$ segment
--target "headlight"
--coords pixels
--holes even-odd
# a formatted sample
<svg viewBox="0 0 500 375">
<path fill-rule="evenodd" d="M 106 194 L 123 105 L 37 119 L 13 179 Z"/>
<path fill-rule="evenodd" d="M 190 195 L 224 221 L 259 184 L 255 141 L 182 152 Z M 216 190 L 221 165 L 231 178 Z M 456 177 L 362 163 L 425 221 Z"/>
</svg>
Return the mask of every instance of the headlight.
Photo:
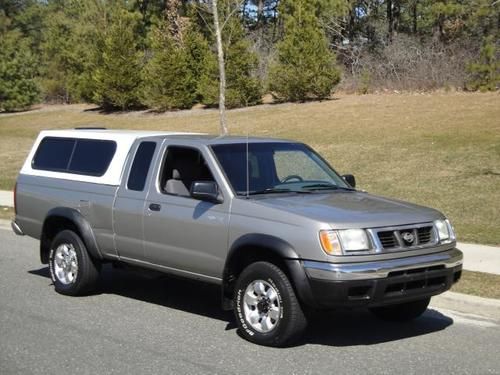
<svg viewBox="0 0 500 375">
<path fill-rule="evenodd" d="M 443 243 L 448 243 L 454 241 L 455 241 L 455 236 L 453 228 L 449 220 L 445 219 L 446 220 L 438 220 L 434 221 L 434 224 L 436 228 L 438 237 L 438 240 Z"/>
<path fill-rule="evenodd" d="M 336 231 L 332 230 L 324 230 L 320 231 L 320 240 L 323 250 L 330 255 L 344 255 L 353 252 L 357 252 L 370 250 L 370 243 L 365 230 L 361 229 L 349 229 L 345 230 L 340 230 Z"/>
</svg>

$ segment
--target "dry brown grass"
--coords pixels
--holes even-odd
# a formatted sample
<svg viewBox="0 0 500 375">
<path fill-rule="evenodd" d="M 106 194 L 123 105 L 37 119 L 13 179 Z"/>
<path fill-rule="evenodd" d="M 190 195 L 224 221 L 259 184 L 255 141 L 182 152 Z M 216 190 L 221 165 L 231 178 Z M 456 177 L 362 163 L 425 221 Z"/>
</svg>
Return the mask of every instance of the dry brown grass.
<svg viewBox="0 0 500 375">
<path fill-rule="evenodd" d="M 469 294 L 487 298 L 491 298 L 500 299 L 500 275 L 490 274 L 478 272 L 467 271 L 463 271 L 461 280 L 453 286 L 452 291 L 460 293 Z"/>
<path fill-rule="evenodd" d="M 500 244 L 500 96 L 496 94 L 435 93 L 425 94 L 342 96 L 330 101 L 301 104 L 268 105 L 230 111 L 228 115 L 231 133 L 289 138 L 306 142 L 323 154 L 340 173 L 355 173 L 360 188 L 379 194 L 403 199 L 440 209 L 452 219 L 460 241 L 495 244 Z M 42 129 L 68 128 L 87 125 L 100 125 L 112 128 L 195 131 L 216 133 L 218 125 L 217 111 L 200 109 L 162 114 L 143 112 L 103 114 L 86 105 L 50 107 L 17 115 L 0 115 L 0 188 L 10 189 L 35 136 Z"/>
<path fill-rule="evenodd" d="M 14 209 L 10 207 L 2 206 L 0 206 L 0 219 L 6 220 L 10 220 L 14 218 Z"/>
</svg>

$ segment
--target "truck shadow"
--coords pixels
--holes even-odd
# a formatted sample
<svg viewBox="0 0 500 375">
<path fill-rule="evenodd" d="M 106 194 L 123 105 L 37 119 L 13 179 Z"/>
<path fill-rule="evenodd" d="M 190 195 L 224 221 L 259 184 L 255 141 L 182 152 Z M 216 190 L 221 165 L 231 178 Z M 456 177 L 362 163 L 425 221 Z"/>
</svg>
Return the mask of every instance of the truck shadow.
<svg viewBox="0 0 500 375">
<path fill-rule="evenodd" d="M 100 287 L 94 295 L 112 294 L 162 306 L 222 321 L 227 322 L 226 330 L 236 330 L 236 324 L 232 311 L 222 311 L 220 290 L 218 286 L 190 280 L 180 279 L 153 272 L 136 272 L 129 270 L 114 269 L 109 265 L 105 265 L 101 273 Z M 372 345 L 425 335 L 443 330 L 453 324 L 453 319 L 436 310 L 430 309 L 421 317 L 410 323 L 393 323 L 381 321 L 362 308 L 355 310 L 339 310 L 316 313 L 311 317 L 308 329 L 303 337 L 295 346 L 311 344 L 342 347 L 347 346 Z M 31 274 L 50 278 L 48 266 L 40 269 L 27 271 Z"/>
<path fill-rule="evenodd" d="M 322 312 L 309 326 L 307 331 L 302 340 L 304 344 L 308 343 L 341 347 L 348 346 L 371 345 L 399 340 L 434 333 L 445 329 L 454 323 L 452 319 L 436 310 L 429 308 L 424 315 L 411 322 L 401 323 L 386 322 L 376 318 L 368 311 L 363 309 L 327 312 Z"/>
</svg>

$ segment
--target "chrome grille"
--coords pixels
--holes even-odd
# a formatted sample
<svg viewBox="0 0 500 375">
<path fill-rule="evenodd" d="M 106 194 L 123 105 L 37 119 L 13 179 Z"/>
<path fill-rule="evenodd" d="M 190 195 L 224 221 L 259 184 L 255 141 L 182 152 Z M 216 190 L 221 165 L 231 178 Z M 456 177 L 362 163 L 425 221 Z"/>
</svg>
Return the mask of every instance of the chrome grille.
<svg viewBox="0 0 500 375">
<path fill-rule="evenodd" d="M 432 241 L 432 226 L 428 226 L 426 227 L 422 227 L 417 229 L 418 239 L 419 244 L 426 244 Z"/>
<path fill-rule="evenodd" d="M 403 250 L 435 245 L 437 243 L 434 229 L 432 223 L 398 227 L 376 229 L 371 233 L 375 234 L 382 250 Z"/>
<path fill-rule="evenodd" d="M 382 232 L 378 232 L 378 236 L 382 247 L 386 248 L 390 248 L 397 247 L 398 243 L 395 236 L 393 231 L 384 231 Z"/>
</svg>

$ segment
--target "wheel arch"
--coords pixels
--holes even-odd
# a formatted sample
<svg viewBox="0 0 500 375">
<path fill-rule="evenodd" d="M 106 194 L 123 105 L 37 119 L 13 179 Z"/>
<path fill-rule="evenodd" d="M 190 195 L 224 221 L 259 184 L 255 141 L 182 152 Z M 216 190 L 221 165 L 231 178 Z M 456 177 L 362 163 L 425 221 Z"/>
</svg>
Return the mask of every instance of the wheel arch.
<svg viewBox="0 0 500 375">
<path fill-rule="evenodd" d="M 76 209 L 65 207 L 57 207 L 50 210 L 45 217 L 42 228 L 40 243 L 40 259 L 43 264 L 47 264 L 49 260 L 50 245 L 54 237 L 61 231 L 67 229 L 72 230 L 80 236 L 91 256 L 96 259 L 102 259 L 102 255 L 99 249 L 92 229 L 88 221 Z"/>
<path fill-rule="evenodd" d="M 263 234 L 253 233 L 244 235 L 236 240 L 231 246 L 227 256 L 223 272 L 222 289 L 222 293 L 223 309 L 228 310 L 233 309 L 233 293 L 236 280 L 245 267 L 254 262 L 259 261 L 267 261 L 279 267 L 287 276 L 290 280 L 295 291 L 301 301 L 307 304 L 313 304 L 312 295 L 307 276 L 301 264 L 300 258 L 291 244 L 280 238 L 274 236 Z"/>
</svg>

